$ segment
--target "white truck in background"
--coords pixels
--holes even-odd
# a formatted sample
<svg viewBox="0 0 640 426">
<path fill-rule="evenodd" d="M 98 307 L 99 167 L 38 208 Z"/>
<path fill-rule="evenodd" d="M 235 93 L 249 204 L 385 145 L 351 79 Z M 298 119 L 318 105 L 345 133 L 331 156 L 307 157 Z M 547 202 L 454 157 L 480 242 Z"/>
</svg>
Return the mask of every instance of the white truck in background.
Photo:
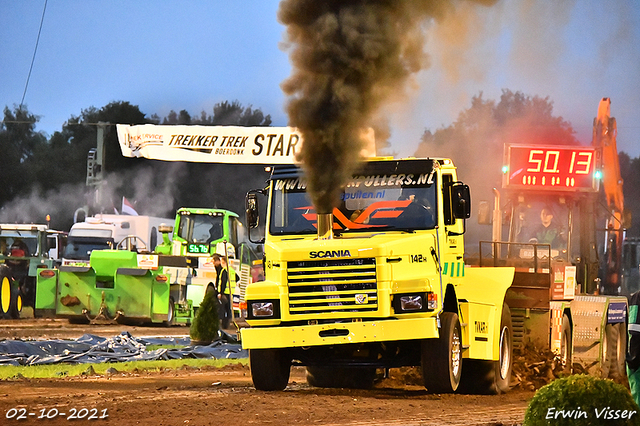
<svg viewBox="0 0 640 426">
<path fill-rule="evenodd" d="M 88 266 L 90 255 L 93 250 L 124 248 L 130 248 L 135 246 L 138 251 L 152 252 L 158 244 L 162 242 L 162 236 L 159 230 L 160 225 L 173 225 L 174 218 L 164 218 L 148 216 L 143 216 L 108 214 L 98 214 L 91 217 L 87 217 L 84 222 L 77 222 L 71 228 L 68 235 L 67 244 L 62 259 L 62 266 Z"/>
</svg>

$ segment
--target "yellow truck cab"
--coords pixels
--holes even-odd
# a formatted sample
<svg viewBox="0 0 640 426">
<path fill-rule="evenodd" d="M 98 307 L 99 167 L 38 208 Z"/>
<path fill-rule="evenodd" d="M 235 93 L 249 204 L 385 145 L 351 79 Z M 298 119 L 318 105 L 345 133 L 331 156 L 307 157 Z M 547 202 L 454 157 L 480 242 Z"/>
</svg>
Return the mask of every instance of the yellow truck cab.
<svg viewBox="0 0 640 426">
<path fill-rule="evenodd" d="M 258 228 L 261 195 L 267 198 L 265 237 L 254 242 L 264 243 L 265 280 L 248 285 L 246 292 L 248 327 L 241 329 L 242 344 L 249 352 L 253 384 L 259 390 L 283 390 L 288 383 L 291 365 L 306 366 L 308 384 L 323 387 L 368 387 L 373 384 L 378 370 L 406 366 L 421 366 L 425 388 L 430 392 L 454 392 L 460 389 L 477 393 L 499 393 L 508 390 L 512 358 L 512 333 L 509 309 L 505 302 L 505 294 L 513 279 L 514 268 L 465 267 L 463 256 L 465 221 L 470 215 L 471 203 L 468 186 L 458 181 L 453 161 L 443 158 L 373 158 L 364 162 L 343 189 L 339 205 L 329 214 L 317 214 L 307 193 L 304 172 L 298 166 L 276 166 L 266 188 L 247 193 L 247 223 L 250 230 Z"/>
</svg>

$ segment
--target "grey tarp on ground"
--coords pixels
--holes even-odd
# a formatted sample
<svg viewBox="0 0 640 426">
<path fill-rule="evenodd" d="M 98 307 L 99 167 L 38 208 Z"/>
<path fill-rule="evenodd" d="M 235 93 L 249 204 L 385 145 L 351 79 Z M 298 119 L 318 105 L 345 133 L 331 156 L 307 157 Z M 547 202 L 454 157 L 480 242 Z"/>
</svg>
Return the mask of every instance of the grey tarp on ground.
<svg viewBox="0 0 640 426">
<path fill-rule="evenodd" d="M 87 334 L 77 339 L 69 340 L 6 340 L 0 341 L 0 365 L 35 365 L 59 363 L 94 363 L 136 361 L 143 360 L 163 360 L 189 358 L 237 359 L 248 358 L 248 352 L 230 335 L 223 333 L 220 338 L 209 345 L 192 345 L 188 337 L 181 338 L 169 337 L 150 337 L 136 338 L 127 332 L 123 332 L 115 337 L 108 338 Z M 158 349 L 150 351 L 145 350 L 147 345 L 185 345 L 183 349 Z"/>
</svg>

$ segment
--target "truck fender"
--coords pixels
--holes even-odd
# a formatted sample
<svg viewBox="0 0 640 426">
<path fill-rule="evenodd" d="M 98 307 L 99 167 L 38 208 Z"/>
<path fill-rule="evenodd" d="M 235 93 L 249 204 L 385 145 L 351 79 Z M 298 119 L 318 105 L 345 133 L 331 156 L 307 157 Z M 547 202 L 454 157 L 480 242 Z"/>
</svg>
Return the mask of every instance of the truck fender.
<svg viewBox="0 0 640 426">
<path fill-rule="evenodd" d="M 463 285 L 458 285 L 456 288 L 458 298 L 473 301 L 477 303 L 489 304 L 501 309 L 508 288 L 512 285 L 515 272 L 515 268 L 511 267 L 465 267 L 465 275 L 463 278 Z"/>
</svg>

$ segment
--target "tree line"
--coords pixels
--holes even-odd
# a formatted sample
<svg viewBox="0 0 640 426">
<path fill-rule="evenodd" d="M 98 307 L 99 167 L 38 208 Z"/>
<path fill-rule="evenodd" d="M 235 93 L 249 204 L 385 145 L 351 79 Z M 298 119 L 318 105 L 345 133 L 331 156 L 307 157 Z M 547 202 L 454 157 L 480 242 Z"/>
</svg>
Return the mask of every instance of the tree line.
<svg viewBox="0 0 640 426">
<path fill-rule="evenodd" d="M 3 171 L 0 175 L 0 222 L 44 222 L 45 215 L 51 214 L 51 227 L 66 230 L 71 226 L 75 209 L 88 205 L 93 213 L 100 212 L 111 213 L 120 209 L 122 196 L 132 201 L 138 213 L 171 218 L 176 209 L 183 206 L 227 208 L 242 215 L 246 190 L 263 187 L 268 177 L 263 166 L 169 162 L 122 157 L 114 124 L 158 124 L 272 126 L 271 116 L 249 106 L 245 107 L 238 101 L 217 103 L 210 112 L 193 116 L 185 110 L 171 111 L 165 118 L 154 114 L 148 116 L 136 106 L 124 101 L 117 101 L 100 108 L 91 107 L 81 111 L 80 116 L 71 116 L 61 129 L 48 138 L 36 130 L 38 117 L 24 106 L 4 109 L 4 118 L 0 126 L 0 155 L 3 160 Z M 500 188 L 503 144 L 507 142 L 523 144 L 536 143 L 577 145 L 591 142 L 577 140 L 571 124 L 553 114 L 553 103 L 550 99 L 504 90 L 499 100 L 484 99 L 482 92 L 473 98 L 470 107 L 462 111 L 454 123 L 433 131 L 426 128 L 416 151 L 415 156 L 451 157 L 458 166 L 460 178 L 471 186 L 473 200 L 492 200 L 492 187 Z M 628 235 L 640 235 L 640 185 L 633 184 L 640 181 L 640 158 L 633 158 L 621 151 L 619 155 L 624 187 L 625 204 L 634 219 Z M 105 134 L 105 185 L 102 198 L 96 201 L 94 189 L 85 185 L 87 173 L 87 153 L 96 146 L 98 123 L 107 123 Z"/>
<path fill-rule="evenodd" d="M 135 158 L 126 158 L 121 154 L 115 124 L 169 124 L 267 126 L 272 125 L 271 116 L 249 106 L 245 107 L 237 101 L 216 103 L 211 114 L 203 112 L 198 116 L 191 116 L 186 110 L 172 111 L 162 119 L 155 114 L 148 117 L 136 106 L 124 101 L 110 103 L 100 109 L 92 107 L 82 110 L 80 116 L 71 116 L 65 124 L 48 139 L 35 129 L 39 118 L 25 107 L 4 108 L 4 118 L 0 128 L 0 156 L 4 158 L 3 171 L 0 175 L 0 222 L 44 223 L 46 215 L 51 215 L 51 228 L 68 230 L 72 224 L 75 210 L 87 205 L 90 213 L 113 213 L 121 208 L 122 196 L 132 201 L 139 214 L 171 218 L 179 206 L 228 208 L 242 215 L 246 190 L 263 187 L 268 176 L 263 166 L 190 163 L 174 163 Z M 101 200 L 95 198 L 95 188 L 86 186 L 88 152 L 97 145 L 98 123 L 106 123 L 104 135 L 104 185 L 101 190 Z"/>
</svg>

